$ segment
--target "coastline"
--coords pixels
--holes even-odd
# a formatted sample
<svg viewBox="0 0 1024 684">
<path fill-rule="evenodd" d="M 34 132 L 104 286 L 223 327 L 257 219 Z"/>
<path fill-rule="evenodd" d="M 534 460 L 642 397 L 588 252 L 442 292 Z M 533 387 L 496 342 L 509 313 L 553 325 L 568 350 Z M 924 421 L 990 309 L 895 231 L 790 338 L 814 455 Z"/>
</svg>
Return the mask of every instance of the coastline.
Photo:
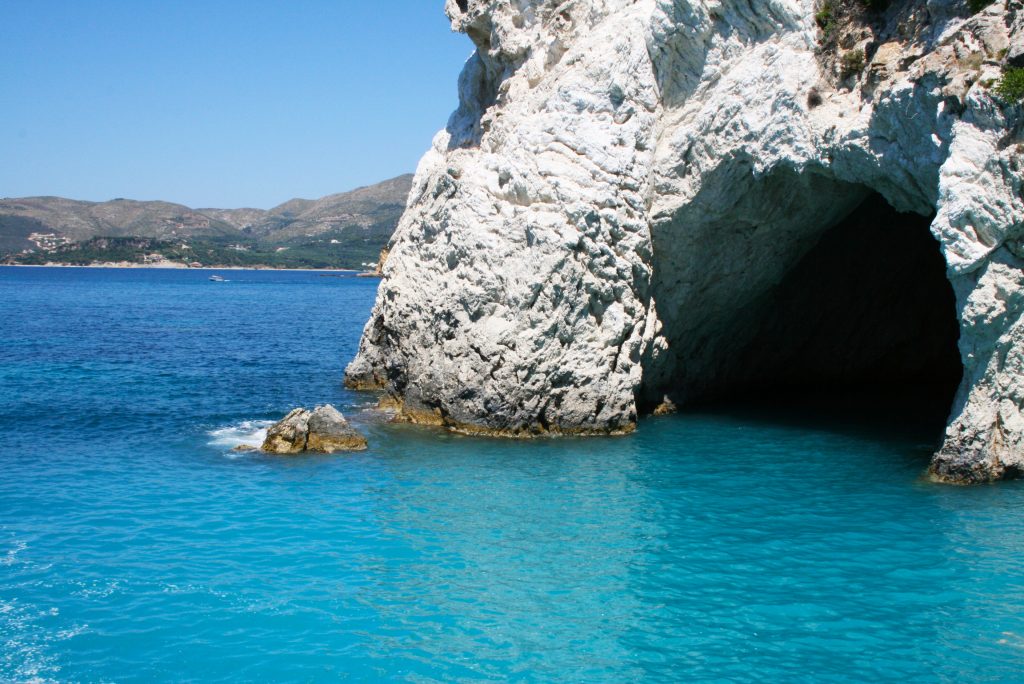
<svg viewBox="0 0 1024 684">
<path fill-rule="evenodd" d="M 130 262 L 101 262 L 87 265 L 54 263 L 38 264 L 0 264 L 0 266 L 20 268 L 67 268 L 98 269 L 155 269 L 209 271 L 232 270 L 263 270 L 309 272 L 338 272 L 360 274 L 364 272 L 355 269 L 333 268 L 298 268 L 276 267 L 263 265 L 245 266 L 207 266 L 193 267 L 177 262 L 157 262 L 149 264 L 142 264 Z"/>
</svg>

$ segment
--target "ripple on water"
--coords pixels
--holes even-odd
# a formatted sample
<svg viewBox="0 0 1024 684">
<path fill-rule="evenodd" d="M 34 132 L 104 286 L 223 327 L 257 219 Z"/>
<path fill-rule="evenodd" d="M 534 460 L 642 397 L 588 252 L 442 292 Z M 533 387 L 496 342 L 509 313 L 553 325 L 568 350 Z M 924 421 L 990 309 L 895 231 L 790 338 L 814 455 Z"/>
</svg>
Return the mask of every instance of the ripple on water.
<svg viewBox="0 0 1024 684">
<path fill-rule="evenodd" d="M 0 316 L 24 325 L 0 327 L 0 431 L 9 437 L 0 458 L 0 681 L 470 680 L 677 681 L 1015 681 L 1024 669 L 1024 488 L 1017 484 L 976 488 L 937 487 L 921 480 L 932 435 L 882 431 L 868 424 L 830 429 L 754 416 L 686 415 L 642 422 L 636 434 L 618 439 L 544 439 L 524 442 L 478 439 L 362 418 L 367 398 L 345 391 L 338 383 L 372 303 L 375 284 L 299 274 L 247 274 L 229 288 L 210 288 L 201 273 L 110 273 L 0 268 Z M 367 431 L 371 449 L 353 455 L 223 459 L 235 445 L 259 445 L 269 424 L 294 406 L 333 403 Z M 252 326 L 283 311 L 291 312 L 288 326 Z"/>
</svg>

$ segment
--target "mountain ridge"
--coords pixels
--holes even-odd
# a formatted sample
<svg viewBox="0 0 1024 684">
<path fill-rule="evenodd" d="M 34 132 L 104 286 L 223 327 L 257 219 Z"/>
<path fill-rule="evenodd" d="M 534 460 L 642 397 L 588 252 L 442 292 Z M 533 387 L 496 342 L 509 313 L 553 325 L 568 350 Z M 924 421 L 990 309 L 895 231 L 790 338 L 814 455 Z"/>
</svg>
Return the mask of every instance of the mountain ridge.
<svg viewBox="0 0 1024 684">
<path fill-rule="evenodd" d="M 292 241 L 355 228 L 368 229 L 382 222 L 397 221 L 405 205 L 412 179 L 411 173 L 317 199 L 294 198 L 267 210 L 252 208 L 193 208 L 182 204 L 160 200 L 136 200 L 120 198 L 100 202 L 52 196 L 37 196 L 0 199 L 0 254 L 46 249 L 30 235 L 49 235 L 56 244 L 78 243 L 99 237 L 135 237 L 165 240 L 197 238 L 232 238 L 270 243 Z"/>
</svg>

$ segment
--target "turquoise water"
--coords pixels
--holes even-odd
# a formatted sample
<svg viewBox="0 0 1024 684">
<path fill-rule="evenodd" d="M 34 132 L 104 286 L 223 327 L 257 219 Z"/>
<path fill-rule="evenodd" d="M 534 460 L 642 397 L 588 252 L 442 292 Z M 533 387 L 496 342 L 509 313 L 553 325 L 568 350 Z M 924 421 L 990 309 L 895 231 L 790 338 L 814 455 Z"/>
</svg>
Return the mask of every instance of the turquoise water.
<svg viewBox="0 0 1024 684">
<path fill-rule="evenodd" d="M 339 381 L 373 299 L 375 280 L 321 277 L 316 273 L 227 272 L 228 284 L 209 283 L 204 272 L 0 268 L 0 681 L 504 681 L 1024 681 L 1024 487 L 1017 483 L 970 488 L 937 487 L 920 479 L 935 433 L 902 421 L 822 423 L 790 414 L 705 414 L 645 420 L 629 438 L 519 442 L 467 438 L 427 429 L 376 423 L 362 410 L 371 399 L 342 389 Z M 294 405 L 331 401 L 368 431 L 372 448 L 353 456 L 274 458 L 229 450 Z"/>
</svg>

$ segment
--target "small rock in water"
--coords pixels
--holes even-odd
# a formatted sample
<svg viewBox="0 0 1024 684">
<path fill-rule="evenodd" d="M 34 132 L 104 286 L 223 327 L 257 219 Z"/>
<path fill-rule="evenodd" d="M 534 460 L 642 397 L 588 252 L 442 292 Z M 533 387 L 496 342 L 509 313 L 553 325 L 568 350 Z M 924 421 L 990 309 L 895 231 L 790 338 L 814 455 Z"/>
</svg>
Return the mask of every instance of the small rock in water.
<svg viewBox="0 0 1024 684">
<path fill-rule="evenodd" d="M 256 451 L 260 449 L 252 445 L 246 444 L 241 444 L 232 448 L 232 451 L 239 452 L 247 452 Z"/>
<path fill-rule="evenodd" d="M 285 454 L 299 453 L 305 450 L 308 434 L 308 422 L 311 414 L 307 409 L 297 408 L 291 411 L 280 421 L 269 428 L 261 450 L 272 453 Z"/>
<path fill-rule="evenodd" d="M 308 422 L 309 431 L 306 447 L 306 451 L 316 451 L 326 453 L 348 450 L 361 450 L 367 448 L 367 441 L 365 437 L 353 428 L 349 424 L 340 412 L 330 405 L 317 406 L 310 416 Z"/>
<path fill-rule="evenodd" d="M 318 406 L 312 411 L 302 408 L 293 409 L 279 422 L 268 429 L 267 436 L 262 446 L 263 451 L 279 454 L 292 454 L 308 451 L 324 453 L 333 453 L 339 451 L 361 450 L 367 448 L 367 441 L 364 436 L 350 426 L 341 413 L 330 405 Z"/>
</svg>

